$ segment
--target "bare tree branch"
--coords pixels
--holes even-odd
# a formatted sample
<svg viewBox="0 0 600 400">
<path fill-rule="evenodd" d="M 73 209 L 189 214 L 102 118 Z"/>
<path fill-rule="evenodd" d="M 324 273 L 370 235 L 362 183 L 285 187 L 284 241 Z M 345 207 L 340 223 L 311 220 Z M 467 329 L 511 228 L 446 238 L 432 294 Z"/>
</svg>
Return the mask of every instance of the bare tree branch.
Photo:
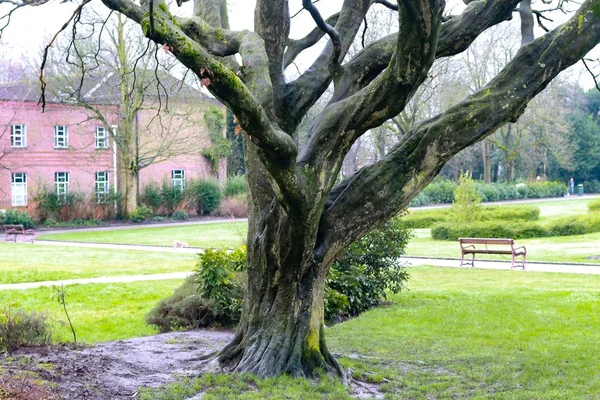
<svg viewBox="0 0 600 400">
<path fill-rule="evenodd" d="M 325 32 L 317 27 L 311 31 L 308 35 L 301 39 L 296 40 L 292 39 L 288 40 L 288 45 L 284 57 L 284 68 L 286 68 L 293 63 L 297 56 L 303 51 L 313 46 L 324 36 Z M 339 12 L 327 18 L 326 23 L 330 25 L 335 25 L 339 17 Z"/>
</svg>

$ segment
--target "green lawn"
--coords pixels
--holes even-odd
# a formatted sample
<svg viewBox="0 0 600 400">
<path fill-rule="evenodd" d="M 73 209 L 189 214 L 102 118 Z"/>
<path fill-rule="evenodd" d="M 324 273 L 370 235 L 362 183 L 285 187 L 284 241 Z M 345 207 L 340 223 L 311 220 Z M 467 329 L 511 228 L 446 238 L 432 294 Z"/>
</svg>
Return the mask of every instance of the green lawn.
<svg viewBox="0 0 600 400">
<path fill-rule="evenodd" d="M 135 250 L 120 250 L 43 246 L 23 244 L 0 243 L 0 283 L 4 284 L 8 283 L 31 282 L 51 280 L 86 278 L 104 276 L 150 274 L 185 271 L 191 271 L 195 265 L 195 255 L 187 253 L 172 253 L 150 252 Z"/>
<path fill-rule="evenodd" d="M 40 234 L 37 239 L 44 240 L 70 241 L 77 242 L 115 243 L 171 246 L 174 240 L 186 241 L 191 246 L 205 248 L 209 247 L 226 248 L 235 248 L 244 244 L 247 233 L 247 222 L 235 222 L 233 223 L 222 223 L 174 226 L 170 227 L 147 227 L 136 229 L 78 232 L 69 232 L 57 234 Z"/>
<path fill-rule="evenodd" d="M 600 348 L 600 276 L 424 267 L 410 268 L 409 291 L 390 297 L 391 305 L 372 310 L 355 319 L 330 327 L 326 331 L 329 347 L 356 378 L 379 384 L 387 399 L 597 399 L 600 392 L 600 376 L 597 371 Z M 174 385 L 162 391 L 154 389 L 143 391 L 141 399 L 186 399 L 198 390 L 208 391 L 204 399 L 348 399 L 340 384 L 325 378 L 315 383 L 285 377 L 263 380 L 247 376 L 209 375 L 196 380 Z"/>
<path fill-rule="evenodd" d="M 77 334 L 78 341 L 84 343 L 93 343 L 103 341 L 111 341 L 146 335 L 157 334 L 157 330 L 145 323 L 144 316 L 158 301 L 172 294 L 173 290 L 181 284 L 181 280 L 108 284 L 72 285 L 65 287 L 67 307 Z M 54 330 L 55 341 L 72 341 L 72 336 L 61 306 L 52 298 L 53 290 L 47 286 L 42 288 L 18 291 L 0 291 L 0 307 L 9 306 L 16 308 L 22 308 L 29 311 L 40 311 L 45 312 L 50 316 Z"/>
</svg>

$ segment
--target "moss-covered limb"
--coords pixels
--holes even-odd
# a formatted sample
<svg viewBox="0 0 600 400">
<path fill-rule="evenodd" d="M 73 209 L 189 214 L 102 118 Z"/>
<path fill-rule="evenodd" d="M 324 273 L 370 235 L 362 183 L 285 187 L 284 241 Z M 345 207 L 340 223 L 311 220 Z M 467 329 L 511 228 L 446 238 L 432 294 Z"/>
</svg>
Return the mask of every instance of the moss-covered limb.
<svg viewBox="0 0 600 400">
<path fill-rule="evenodd" d="M 238 52 L 242 42 L 250 31 L 231 31 L 211 26 L 199 17 L 193 17 L 191 18 L 178 18 L 176 19 L 180 25 L 182 30 L 191 38 L 199 43 L 215 56 L 223 57 L 227 56 L 234 55 Z"/>
<path fill-rule="evenodd" d="M 288 40 L 290 28 L 290 17 L 288 0 L 257 0 L 256 4 L 254 24 L 255 30 L 264 42 L 264 46 L 268 59 L 268 69 L 273 90 L 274 100 L 274 104 L 276 104 L 276 113 L 279 120 L 285 120 L 283 103 L 284 89 L 286 84 L 283 69 L 283 57 Z"/>
<path fill-rule="evenodd" d="M 323 111 L 321 117 L 314 124 L 310 134 L 311 139 L 302 153 L 299 161 L 300 165 L 311 165 L 320 170 L 335 171 L 340 167 L 344 157 L 354 141 L 367 130 L 380 124 L 399 113 L 425 78 L 434 60 L 436 45 L 440 27 L 444 1 L 405 1 L 400 4 L 400 35 L 403 39 L 397 41 L 395 54 L 386 71 L 367 87 L 353 97 L 332 104 Z M 325 175 L 326 179 L 320 186 L 326 190 L 333 184 L 334 175 Z"/>
<path fill-rule="evenodd" d="M 296 40 L 292 39 L 288 40 L 288 45 L 284 57 L 284 68 L 286 68 L 293 63 L 296 58 L 300 53 L 316 44 L 325 34 L 321 29 L 316 28 L 303 38 Z M 326 19 L 326 23 L 332 26 L 335 26 L 340 14 L 336 13 Z"/>
<path fill-rule="evenodd" d="M 221 29 L 229 29 L 226 0 L 194 0 L 194 8 L 193 12 L 194 16 L 198 17 L 210 26 Z"/>
<path fill-rule="evenodd" d="M 286 132 L 293 132 L 307 112 L 327 89 L 331 81 L 331 74 L 329 68 L 333 47 L 330 42 L 311 66 L 296 80 L 287 85 L 285 97 L 286 117 L 283 127 Z M 335 28 L 341 37 L 342 45 L 340 59 L 344 58 L 354 39 L 371 4 L 371 0 L 345 0 L 339 15 Z"/>
<path fill-rule="evenodd" d="M 438 47 L 436 51 L 436 58 L 454 55 L 466 50 L 475 39 L 485 30 L 509 18 L 519 1 L 489 0 L 491 1 L 472 1 L 462 14 L 451 19 L 443 24 L 438 42 Z M 377 77 L 388 65 L 395 50 L 395 45 L 398 41 L 398 34 L 394 33 L 368 45 L 351 60 L 347 63 L 344 75 L 337 83 L 333 102 L 351 96 L 365 87 Z"/>
<path fill-rule="evenodd" d="M 445 163 L 462 149 L 486 137 L 507 122 L 516 120 L 522 113 L 530 100 L 543 89 L 556 75 L 576 62 L 600 42 L 600 11 L 596 14 L 593 10 L 600 10 L 600 0 L 590 0 L 565 24 L 523 47 L 512 61 L 484 88 L 442 114 L 418 126 L 383 160 L 358 172 L 332 191 L 320 226 L 322 245 L 330 255 L 346 243 L 355 239 L 395 214 L 403 207 L 428 183 L 433 179 Z"/>
</svg>

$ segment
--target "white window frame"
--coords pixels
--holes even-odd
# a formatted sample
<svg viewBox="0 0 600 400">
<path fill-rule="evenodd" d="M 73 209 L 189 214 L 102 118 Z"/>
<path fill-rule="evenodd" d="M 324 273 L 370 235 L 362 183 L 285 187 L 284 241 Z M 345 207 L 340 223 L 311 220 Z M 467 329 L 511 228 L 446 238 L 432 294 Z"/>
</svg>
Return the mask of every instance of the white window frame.
<svg viewBox="0 0 600 400">
<path fill-rule="evenodd" d="M 171 175 L 172 187 L 174 188 L 178 188 L 183 191 L 185 188 L 185 170 L 181 169 L 176 169 L 178 170 L 173 170 L 171 171 Z"/>
<path fill-rule="evenodd" d="M 102 126 L 103 127 L 96 127 L 95 138 L 95 148 L 98 149 L 107 149 L 109 146 L 109 136 L 108 131 L 106 128 Z"/>
<path fill-rule="evenodd" d="M 26 125 L 22 124 L 12 124 L 11 127 L 11 135 L 10 137 L 11 147 L 16 148 L 23 148 L 27 147 Z"/>
<path fill-rule="evenodd" d="M 109 181 L 109 172 L 107 171 L 95 172 L 95 190 L 96 198 L 98 203 L 104 203 L 109 193 L 110 188 Z"/>
<path fill-rule="evenodd" d="M 57 149 L 63 149 L 68 148 L 68 130 L 67 126 L 63 125 L 56 125 L 54 128 L 54 148 Z"/>
<path fill-rule="evenodd" d="M 11 206 L 16 207 L 22 207 L 27 206 L 27 174 L 25 173 L 16 172 L 11 174 Z"/>
<path fill-rule="evenodd" d="M 66 197 L 69 192 L 69 172 L 55 172 L 54 177 L 55 175 L 55 189 L 58 199 L 66 200 Z"/>
</svg>

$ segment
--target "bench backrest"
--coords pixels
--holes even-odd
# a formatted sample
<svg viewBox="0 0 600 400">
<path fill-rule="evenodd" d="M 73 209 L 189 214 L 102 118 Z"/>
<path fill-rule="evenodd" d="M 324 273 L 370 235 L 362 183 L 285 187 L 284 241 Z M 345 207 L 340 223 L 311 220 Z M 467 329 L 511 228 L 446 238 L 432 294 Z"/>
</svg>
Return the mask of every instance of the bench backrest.
<svg viewBox="0 0 600 400">
<path fill-rule="evenodd" d="M 514 245 L 514 240 L 509 238 L 459 238 L 460 244 L 470 244 L 503 245 Z"/>
<path fill-rule="evenodd" d="M 15 230 L 23 232 L 25 231 L 25 229 L 23 225 L 4 225 L 4 229 L 6 233 L 7 231 L 11 230 Z"/>
</svg>

